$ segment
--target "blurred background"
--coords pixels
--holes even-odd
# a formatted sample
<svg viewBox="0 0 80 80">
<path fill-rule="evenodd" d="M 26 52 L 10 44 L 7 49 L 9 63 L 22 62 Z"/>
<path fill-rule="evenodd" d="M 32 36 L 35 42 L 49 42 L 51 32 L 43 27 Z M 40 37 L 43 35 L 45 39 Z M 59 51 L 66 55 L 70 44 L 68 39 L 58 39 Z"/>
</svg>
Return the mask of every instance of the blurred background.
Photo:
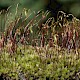
<svg viewBox="0 0 80 80">
<path fill-rule="evenodd" d="M 16 7 L 18 3 L 18 11 L 21 12 L 22 12 L 24 7 L 25 8 L 32 10 L 30 11 L 36 11 L 36 12 L 40 10 L 44 10 L 44 11 L 48 10 L 51 11 L 51 16 L 54 16 L 55 20 L 56 19 L 58 11 L 63 11 L 68 14 L 70 14 L 70 13 L 74 15 L 76 17 L 80 19 L 80 0 L 0 0 L 0 11 L 4 9 L 5 10 L 7 10 L 9 6 L 11 6 L 9 10 L 12 14 L 16 14 L 15 13 L 16 11 Z M 0 26 L 1 24 L 0 29 L 4 28 L 2 27 L 5 26 L 4 21 L 5 23 L 5 19 L 3 22 L 3 18 L 5 17 L 4 12 L 3 10 L 3 13 L 0 17 Z M 8 16 L 8 18 L 14 18 L 14 15 L 12 16 Z"/>
<path fill-rule="evenodd" d="M 55 17 L 57 12 L 60 10 L 61 10 L 67 13 L 71 13 L 78 18 L 80 18 L 80 0 L 0 0 L 0 10 L 5 9 L 6 10 L 9 6 L 13 6 L 9 9 L 14 13 L 15 9 L 17 3 L 19 3 L 19 6 L 20 10 L 25 7 L 25 8 L 30 9 L 35 11 L 39 11 L 41 9 L 46 10 L 50 10 L 53 16 Z"/>
</svg>

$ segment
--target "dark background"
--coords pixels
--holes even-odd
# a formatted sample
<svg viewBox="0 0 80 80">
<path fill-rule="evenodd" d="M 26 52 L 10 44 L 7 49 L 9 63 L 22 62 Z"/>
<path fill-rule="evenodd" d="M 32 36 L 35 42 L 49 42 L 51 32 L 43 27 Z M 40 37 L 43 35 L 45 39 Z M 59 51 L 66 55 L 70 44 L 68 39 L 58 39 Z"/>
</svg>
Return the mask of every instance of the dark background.
<svg viewBox="0 0 80 80">
<path fill-rule="evenodd" d="M 57 12 L 60 10 L 61 10 L 67 13 L 71 13 L 78 18 L 80 18 L 80 0 L 0 0 L 0 10 L 5 9 L 6 9 L 10 6 L 13 6 L 9 9 L 14 13 L 15 12 L 15 8 L 17 3 L 19 3 L 20 9 L 22 9 L 24 7 L 28 8 L 26 9 L 30 9 L 36 11 L 37 11 L 41 9 L 46 10 L 50 10 L 53 16 L 56 17 Z"/>
</svg>

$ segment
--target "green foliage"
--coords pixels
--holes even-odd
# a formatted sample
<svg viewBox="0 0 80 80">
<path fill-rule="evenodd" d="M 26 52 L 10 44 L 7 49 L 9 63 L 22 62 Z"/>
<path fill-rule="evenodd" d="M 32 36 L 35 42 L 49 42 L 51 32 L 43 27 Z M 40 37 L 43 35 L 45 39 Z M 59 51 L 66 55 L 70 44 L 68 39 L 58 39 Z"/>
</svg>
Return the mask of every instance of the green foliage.
<svg viewBox="0 0 80 80">
<path fill-rule="evenodd" d="M 53 80 L 56 79 L 54 80 L 62 79 L 60 80 L 69 79 L 71 78 L 72 80 L 76 75 L 80 69 L 80 60 L 79 55 L 75 54 L 74 55 L 74 51 L 68 54 L 67 53 L 65 49 L 64 51 L 62 50 L 57 53 L 56 49 L 54 48 L 50 48 L 47 50 L 44 48 L 37 51 L 39 52 L 36 52 L 35 48 L 34 48 L 30 46 L 26 46 L 26 48 L 25 53 L 22 47 L 18 49 L 18 50 L 16 54 L 14 53 L 15 54 L 10 54 L 6 52 L 1 53 L 0 56 L 0 75 L 2 74 L 6 74 L 7 76 L 8 77 L 14 80 L 14 79 L 18 80 L 19 78 L 19 74 L 20 72 L 24 75 L 25 79 L 33 80 L 34 79 L 41 80 L 45 79 L 43 80 L 50 79 L 48 80 Z M 48 56 L 45 56 L 46 55 Z"/>
<path fill-rule="evenodd" d="M 24 8 L 23 12 L 19 14 L 18 13 L 18 3 L 17 6 L 15 16 L 15 19 L 8 20 L 11 21 L 11 20 L 13 21 L 9 23 L 7 28 L 1 36 L 0 45 L 0 53 L 1 51 L 0 58 L 0 62 L 1 60 L 0 67 L 0 75 L 6 75 L 9 79 L 10 80 L 18 80 L 24 78 L 27 80 L 48 80 L 46 79 L 53 80 L 59 80 L 59 79 L 63 80 L 68 79 L 72 79 L 76 78 L 77 74 L 80 76 L 78 73 L 79 73 L 80 69 L 80 59 L 79 48 L 76 47 L 76 50 L 70 49 L 70 54 L 66 48 L 64 50 L 64 45 L 62 49 L 58 44 L 62 41 L 58 38 L 62 38 L 59 35 L 65 34 L 65 29 L 67 32 L 67 28 L 68 28 L 73 31 L 75 28 L 77 33 L 78 29 L 79 29 L 79 20 L 74 17 L 73 14 L 71 20 L 66 18 L 69 18 L 71 15 L 65 15 L 65 13 L 61 11 L 60 10 L 57 16 L 58 18 L 56 22 L 55 22 L 53 17 L 52 17 L 47 20 L 46 21 L 47 16 L 49 13 L 49 11 L 43 12 L 45 11 L 40 11 L 36 13 L 34 12 L 33 11 L 34 18 L 32 15 L 30 20 L 28 17 L 30 17 L 29 11 L 28 11 Z M 36 41 L 40 41 L 40 46 L 39 43 L 39 42 Z M 25 44 L 27 43 L 31 45 L 29 45 Z M 76 33 L 72 35 L 72 36 L 76 34 Z M 17 40 L 19 37 L 19 41 Z M 74 51 L 78 51 L 78 53 L 76 52 Z M 35 30 L 36 28 L 36 32 Z M 5 33 L 7 34 L 4 34 Z M 35 45 L 32 45 L 33 44 Z"/>
</svg>

